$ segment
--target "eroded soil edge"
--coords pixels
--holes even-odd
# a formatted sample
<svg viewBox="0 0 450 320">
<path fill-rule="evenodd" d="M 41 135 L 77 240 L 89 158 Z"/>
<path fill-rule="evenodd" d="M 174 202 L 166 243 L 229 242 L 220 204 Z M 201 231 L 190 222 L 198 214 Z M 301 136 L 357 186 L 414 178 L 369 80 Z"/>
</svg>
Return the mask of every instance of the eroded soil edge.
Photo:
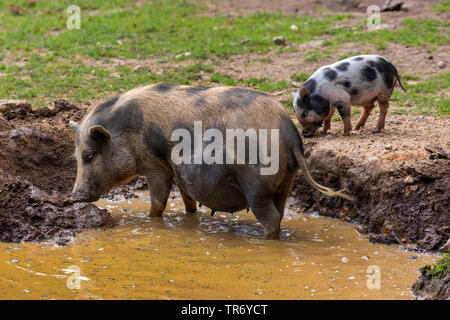
<svg viewBox="0 0 450 320">
<path fill-rule="evenodd" d="M 75 234 L 84 230 L 102 228 L 112 224 L 112 219 L 106 210 L 102 210 L 89 203 L 76 203 L 70 200 L 69 195 L 75 179 L 76 165 L 73 155 L 74 151 L 73 133 L 67 123 L 69 119 L 79 119 L 85 111 L 64 100 L 58 100 L 53 108 L 46 108 L 38 110 L 33 110 L 26 104 L 13 104 L 4 108 L 0 120 L 0 241 L 9 242 L 34 241 L 45 241 L 53 238 L 58 244 L 63 244 L 70 240 Z"/>
</svg>

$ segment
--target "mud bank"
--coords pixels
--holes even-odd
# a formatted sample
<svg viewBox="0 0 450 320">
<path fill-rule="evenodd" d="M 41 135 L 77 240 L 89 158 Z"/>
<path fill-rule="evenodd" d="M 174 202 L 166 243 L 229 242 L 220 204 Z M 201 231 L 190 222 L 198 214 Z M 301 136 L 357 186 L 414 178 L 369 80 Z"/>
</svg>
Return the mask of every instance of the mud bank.
<svg viewBox="0 0 450 320">
<path fill-rule="evenodd" d="M 422 267 L 421 271 L 421 275 L 412 287 L 413 294 L 415 295 L 415 299 L 422 300 L 450 300 L 450 272 L 447 272 L 447 275 L 442 279 L 435 277 L 434 278 L 427 274 Z"/>
<path fill-rule="evenodd" d="M 59 243 L 64 243 L 78 232 L 89 229 L 105 227 L 113 222 L 107 212 L 87 203 L 75 203 L 67 199 L 75 178 L 76 163 L 72 156 L 74 151 L 72 133 L 67 125 L 68 119 L 79 119 L 85 112 L 64 100 L 57 100 L 53 108 L 34 110 L 25 102 L 3 103 L 0 117 L 0 241 L 14 242 L 27 241 L 42 241 L 54 238 Z"/>
<path fill-rule="evenodd" d="M 441 159 L 439 155 L 433 154 L 426 150 L 430 142 L 446 151 L 449 137 L 445 128 L 436 128 L 436 139 L 430 131 L 425 136 L 417 133 L 413 120 L 398 121 L 405 128 L 400 132 L 393 126 L 380 135 L 375 136 L 368 130 L 354 133 L 349 137 L 343 137 L 338 133 L 306 140 L 307 163 L 313 177 L 323 184 L 337 188 L 346 188 L 358 199 L 354 202 L 325 197 L 311 188 L 300 175 L 296 178 L 292 194 L 295 200 L 293 205 L 303 211 L 317 212 L 321 215 L 333 217 L 356 223 L 359 232 L 366 234 L 375 241 L 386 243 L 399 243 L 407 248 L 431 251 L 439 250 L 448 251 L 445 246 L 450 234 L 450 164 L 448 159 Z M 412 126 L 409 132 L 407 126 Z"/>
<path fill-rule="evenodd" d="M 424 300 L 450 300 L 450 255 L 445 255 L 432 266 L 428 265 L 420 269 L 421 276 L 419 278 L 412 287 L 413 294 L 415 295 L 415 299 Z M 449 245 L 450 241 L 446 244 Z"/>
</svg>

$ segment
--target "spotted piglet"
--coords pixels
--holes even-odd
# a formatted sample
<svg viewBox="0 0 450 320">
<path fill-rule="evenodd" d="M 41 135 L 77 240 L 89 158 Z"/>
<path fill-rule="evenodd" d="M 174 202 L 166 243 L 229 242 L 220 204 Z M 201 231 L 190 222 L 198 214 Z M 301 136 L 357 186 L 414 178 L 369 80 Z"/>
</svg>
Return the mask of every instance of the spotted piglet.
<svg viewBox="0 0 450 320">
<path fill-rule="evenodd" d="M 327 66 L 320 67 L 303 85 L 294 95 L 293 106 L 297 118 L 303 126 L 302 135 L 311 137 L 320 126 L 325 122 L 322 133 L 326 134 L 330 127 L 330 123 L 333 112 L 337 109 L 344 123 L 344 135 L 348 135 L 352 129 L 350 119 L 350 105 L 364 107 L 355 129 L 363 127 L 370 113 L 374 107 L 374 102 L 377 101 L 380 108 L 379 118 L 374 133 L 378 132 L 383 129 L 391 95 L 397 82 L 406 93 L 406 89 L 401 84 L 398 72 L 394 65 L 383 57 L 376 55 L 361 55 L 348 58 Z"/>
</svg>

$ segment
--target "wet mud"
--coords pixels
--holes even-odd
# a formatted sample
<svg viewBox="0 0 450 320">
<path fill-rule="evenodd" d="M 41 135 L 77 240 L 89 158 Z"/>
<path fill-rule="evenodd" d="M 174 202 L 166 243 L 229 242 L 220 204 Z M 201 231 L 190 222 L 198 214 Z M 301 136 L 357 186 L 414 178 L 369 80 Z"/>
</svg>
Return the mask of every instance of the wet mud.
<svg viewBox="0 0 450 320">
<path fill-rule="evenodd" d="M 372 244 L 350 224 L 334 219 L 287 210 L 282 224 L 281 241 L 264 240 L 264 231 L 251 212 L 242 211 L 232 214 L 217 212 L 212 218 L 209 209 L 202 207 L 195 213 L 186 213 L 180 195 L 174 190 L 163 218 L 150 218 L 148 214 L 150 200 L 148 192 L 136 192 L 137 198 L 126 199 L 116 196 L 98 201 L 96 205 L 109 211 L 115 222 L 114 227 L 103 230 L 92 230 L 78 234 L 68 246 L 60 247 L 44 243 L 0 244 L 0 287 L 5 289 L 2 298 L 45 299 L 254 299 L 258 300 L 273 299 L 412 299 L 411 285 L 417 277 L 420 266 L 436 261 L 435 255 L 412 253 L 391 245 Z M 75 276 L 80 279 L 77 288 L 70 287 Z"/>
<path fill-rule="evenodd" d="M 386 161 L 381 157 L 370 157 L 366 160 L 361 160 L 363 154 L 350 156 L 354 147 L 337 143 L 330 140 L 328 144 L 310 143 L 306 147 L 307 163 L 313 177 L 325 185 L 337 188 L 346 188 L 358 199 L 354 202 L 346 201 L 336 198 L 326 197 L 313 190 L 299 175 L 295 181 L 292 195 L 296 201 L 291 205 L 305 212 L 316 212 L 321 215 L 331 217 L 358 224 L 358 231 L 368 235 L 373 241 L 390 244 L 396 243 L 410 249 L 430 251 L 447 250 L 445 245 L 450 235 L 450 169 L 449 160 L 424 156 L 410 163 L 403 161 L 399 164 Z M 410 150 L 403 157 L 412 159 L 414 150 Z M 355 139 L 354 143 L 362 143 Z"/>
<path fill-rule="evenodd" d="M 66 243 L 77 233 L 83 230 L 102 228 L 112 223 L 111 217 L 107 212 L 87 203 L 75 203 L 69 200 L 69 196 L 75 177 L 76 164 L 73 155 L 74 151 L 73 134 L 67 124 L 68 119 L 76 119 L 81 117 L 84 112 L 74 105 L 64 100 L 59 100 L 54 102 L 54 107 L 35 110 L 25 103 L 7 104 L 3 106 L 0 116 L 0 241 L 9 242 L 32 241 L 43 241 L 53 238 L 56 242 L 61 244 Z"/>
</svg>

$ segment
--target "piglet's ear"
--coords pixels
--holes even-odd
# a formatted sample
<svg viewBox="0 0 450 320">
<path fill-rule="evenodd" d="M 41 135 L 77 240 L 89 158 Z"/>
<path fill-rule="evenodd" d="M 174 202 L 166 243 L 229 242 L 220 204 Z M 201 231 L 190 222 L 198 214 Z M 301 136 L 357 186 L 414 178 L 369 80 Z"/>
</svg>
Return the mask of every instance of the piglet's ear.
<svg viewBox="0 0 450 320">
<path fill-rule="evenodd" d="M 91 127 L 89 130 L 91 137 L 96 141 L 101 142 L 105 142 L 111 140 L 111 135 L 109 131 L 102 126 L 101 125 L 98 125 Z"/>
<path fill-rule="evenodd" d="M 310 94 L 310 93 L 306 87 L 304 86 L 302 86 L 299 91 L 300 95 L 301 98 L 304 99 L 308 98 Z"/>
</svg>

